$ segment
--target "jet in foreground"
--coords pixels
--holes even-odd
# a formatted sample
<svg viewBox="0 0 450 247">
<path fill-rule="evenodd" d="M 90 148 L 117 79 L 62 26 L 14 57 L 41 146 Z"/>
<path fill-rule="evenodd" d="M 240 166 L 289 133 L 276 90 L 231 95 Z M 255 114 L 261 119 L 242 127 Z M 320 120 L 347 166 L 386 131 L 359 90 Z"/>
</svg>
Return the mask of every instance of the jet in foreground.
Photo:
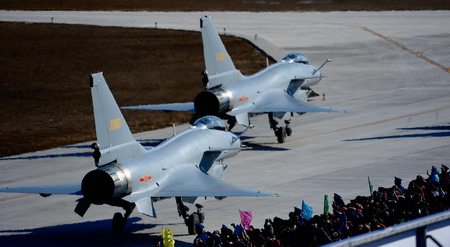
<svg viewBox="0 0 450 247">
<path fill-rule="evenodd" d="M 195 112 L 194 118 L 210 115 L 214 115 L 227 120 L 230 125 L 229 130 L 237 123 L 246 126 L 250 126 L 249 113 L 268 113 L 270 125 L 277 137 L 279 143 L 285 142 L 286 135 L 291 136 L 292 130 L 289 125 L 291 120 L 292 113 L 296 112 L 300 114 L 308 112 L 343 112 L 343 111 L 325 107 L 319 107 L 308 104 L 307 99 L 312 91 L 310 87 L 317 84 L 322 78 L 320 70 L 329 60 L 325 61 L 319 68 L 310 65 L 307 57 L 300 53 L 291 53 L 282 60 L 251 76 L 244 76 L 236 69 L 209 17 L 202 17 L 200 22 L 204 51 L 204 57 L 206 69 L 204 73 L 204 81 L 206 90 L 200 93 L 195 97 L 194 102 L 168 104 L 135 106 L 123 107 L 123 109 L 135 109 L 177 111 L 188 111 Z M 285 127 L 279 126 L 277 120 L 285 119 Z"/>
<path fill-rule="evenodd" d="M 227 183 L 221 179 L 227 166 L 221 160 L 237 155 L 241 149 L 241 141 L 237 136 L 226 130 L 222 120 L 214 116 L 206 116 L 197 120 L 190 128 L 166 140 L 157 146 L 147 150 L 134 139 L 122 114 L 107 85 L 102 73 L 91 74 L 90 79 L 97 139 L 97 143 L 92 144 L 94 149 L 93 155 L 98 168 L 86 174 L 81 183 L 77 183 L 49 186 L 6 188 L 1 188 L 0 192 L 21 193 L 38 193 L 44 196 L 52 194 L 61 194 L 83 196 L 79 201 L 74 211 L 83 217 L 91 204 L 101 205 L 105 204 L 121 207 L 126 211 L 124 215 L 116 213 L 113 219 L 113 231 L 117 233 L 121 232 L 129 216 L 135 207 L 139 212 L 152 217 L 156 217 L 153 202 L 164 198 L 175 197 L 178 208 L 179 215 L 183 217 L 192 235 L 195 224 L 203 220 L 203 215 L 200 211 L 200 205 L 197 212 L 189 215 L 183 202 L 193 202 L 198 197 L 213 197 L 220 198 L 238 196 L 276 196 L 271 194 L 244 188 Z"/>
</svg>

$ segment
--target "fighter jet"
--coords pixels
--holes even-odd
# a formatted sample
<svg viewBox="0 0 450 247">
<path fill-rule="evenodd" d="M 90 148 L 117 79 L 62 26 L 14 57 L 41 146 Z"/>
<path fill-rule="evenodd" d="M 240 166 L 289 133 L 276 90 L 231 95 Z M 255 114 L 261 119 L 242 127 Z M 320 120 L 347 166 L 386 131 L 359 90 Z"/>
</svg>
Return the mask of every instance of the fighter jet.
<svg viewBox="0 0 450 247">
<path fill-rule="evenodd" d="M 135 140 L 104 78 L 102 73 L 91 74 L 90 81 L 96 130 L 97 142 L 92 145 L 95 164 L 97 168 L 87 173 L 81 182 L 51 186 L 1 188 L 0 192 L 19 193 L 36 193 L 46 196 L 53 194 L 59 194 L 81 196 L 74 211 L 83 217 L 91 204 L 122 207 L 126 214 L 116 213 L 113 218 L 113 230 L 116 234 L 121 232 L 129 216 L 136 207 L 139 212 L 152 217 L 157 217 L 152 202 L 167 198 L 175 197 L 179 215 L 184 218 L 190 233 L 194 235 L 194 225 L 203 221 L 204 217 L 200 210 L 201 206 L 197 204 L 197 211 L 189 215 L 188 209 L 183 202 L 192 202 L 198 197 L 215 197 L 219 198 L 247 196 L 256 197 L 277 195 L 249 189 L 227 183 L 222 180 L 224 172 L 228 166 L 221 161 L 239 153 L 241 149 L 241 141 L 236 135 L 226 130 L 225 125 L 220 118 L 213 116 L 206 116 L 199 119 L 188 129 L 167 139 L 160 144 L 148 150 Z"/>
<path fill-rule="evenodd" d="M 294 112 L 301 114 L 308 112 L 343 112 L 343 111 L 325 107 L 318 107 L 307 103 L 308 96 L 312 93 L 310 87 L 317 84 L 322 78 L 320 69 L 331 60 L 327 59 L 319 68 L 310 65 L 307 57 L 300 53 L 291 53 L 278 62 L 253 75 L 245 76 L 235 68 L 234 64 L 209 17 L 199 19 L 203 43 L 206 70 L 203 72 L 204 78 L 205 91 L 201 92 L 195 97 L 194 102 L 167 104 L 134 106 L 122 107 L 124 109 L 134 109 L 176 111 L 188 111 L 195 112 L 194 119 L 206 115 L 214 115 L 228 120 L 230 130 L 237 123 L 246 126 L 250 126 L 249 113 L 268 113 L 270 126 L 273 129 L 279 143 L 285 142 L 286 135 L 290 136 L 293 132 L 289 125 Z M 286 127 L 278 126 L 278 120 L 285 120 Z"/>
</svg>

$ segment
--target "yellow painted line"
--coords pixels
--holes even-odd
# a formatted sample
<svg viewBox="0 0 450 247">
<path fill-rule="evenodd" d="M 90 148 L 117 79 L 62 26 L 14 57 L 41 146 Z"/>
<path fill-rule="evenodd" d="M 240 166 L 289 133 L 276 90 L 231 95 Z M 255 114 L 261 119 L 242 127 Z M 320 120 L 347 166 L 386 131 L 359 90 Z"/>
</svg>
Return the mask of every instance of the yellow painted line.
<svg viewBox="0 0 450 247">
<path fill-rule="evenodd" d="M 23 195 L 17 196 L 4 198 L 0 199 L 0 202 L 7 201 L 11 200 L 16 199 L 27 197 L 33 195 L 31 194 L 25 194 Z"/>
<path fill-rule="evenodd" d="M 322 136 L 335 133 L 349 130 L 359 128 L 375 125 L 393 121 L 416 116 L 427 114 L 450 109 L 450 106 L 446 106 L 448 107 L 444 107 L 433 110 L 405 115 L 400 116 L 383 120 L 373 122 L 364 124 L 357 125 L 349 127 L 333 130 L 327 132 L 319 133 L 307 136 L 297 138 L 288 140 L 287 139 L 286 143 L 289 143 L 298 141 L 315 137 Z M 272 144 L 277 146 L 277 143 Z"/>
<path fill-rule="evenodd" d="M 399 47 L 407 52 L 420 58 L 428 62 L 433 65 L 438 67 L 449 73 L 450 73 L 450 68 L 448 68 L 429 58 L 423 55 L 423 52 L 417 52 L 396 41 L 389 38 L 366 27 L 361 27 L 362 29 L 391 43 Z"/>
<path fill-rule="evenodd" d="M 450 45 L 446 45 L 448 46 L 435 47 L 431 47 L 431 48 L 424 49 L 418 52 L 418 54 L 422 55 L 426 52 L 434 50 L 443 49 L 441 48 L 446 48 L 450 47 Z"/>
</svg>

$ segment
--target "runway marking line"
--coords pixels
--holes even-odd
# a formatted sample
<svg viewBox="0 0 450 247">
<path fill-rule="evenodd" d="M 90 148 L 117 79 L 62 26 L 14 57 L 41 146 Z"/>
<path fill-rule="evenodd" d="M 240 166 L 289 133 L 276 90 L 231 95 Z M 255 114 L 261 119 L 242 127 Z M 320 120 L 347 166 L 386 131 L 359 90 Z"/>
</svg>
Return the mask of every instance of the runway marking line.
<svg viewBox="0 0 450 247">
<path fill-rule="evenodd" d="M 362 29 L 391 43 L 399 47 L 409 53 L 428 62 L 433 65 L 438 67 L 449 73 L 450 73 L 450 68 L 448 68 L 429 58 L 423 55 L 423 52 L 417 52 L 396 41 L 385 36 L 366 27 L 361 27 Z"/>
<path fill-rule="evenodd" d="M 4 198 L 0 199 L 0 202 L 2 202 L 10 200 L 22 198 L 27 197 L 32 195 L 34 194 L 26 194 L 22 195 L 11 197 Z"/>
<path fill-rule="evenodd" d="M 315 134 L 294 139 L 287 140 L 286 143 L 289 143 L 314 137 L 326 135 L 344 131 L 348 130 L 353 129 L 370 126 L 388 122 L 397 120 L 410 117 L 422 115 L 440 111 L 445 110 L 449 110 L 450 106 L 446 106 L 448 107 L 443 107 L 433 110 L 431 110 L 423 112 L 410 114 L 392 118 L 387 119 L 373 122 L 364 124 L 357 125 L 349 127 L 339 129 L 321 133 Z M 275 145 L 279 143 L 276 143 L 272 145 Z"/>
</svg>

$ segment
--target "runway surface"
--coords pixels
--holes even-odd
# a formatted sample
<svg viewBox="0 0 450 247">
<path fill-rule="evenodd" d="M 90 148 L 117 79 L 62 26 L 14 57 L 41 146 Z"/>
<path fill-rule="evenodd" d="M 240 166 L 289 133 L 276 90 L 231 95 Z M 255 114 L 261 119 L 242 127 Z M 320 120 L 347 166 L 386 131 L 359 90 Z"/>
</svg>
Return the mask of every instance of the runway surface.
<svg viewBox="0 0 450 247">
<path fill-rule="evenodd" d="M 265 47 L 265 40 L 279 47 L 268 52 L 275 57 L 281 57 L 283 52 L 300 51 L 308 56 L 312 64 L 319 65 L 327 58 L 334 60 L 323 69 L 324 79 L 313 89 L 325 97 L 314 98 L 313 104 L 348 110 L 347 113 L 319 113 L 296 116 L 293 121 L 293 135 L 283 144 L 278 144 L 264 115 L 252 118 L 255 128 L 247 132 L 243 141 L 254 150 L 244 151 L 226 162 L 230 166 L 224 180 L 235 184 L 281 194 L 276 198 L 227 198 L 221 201 L 210 199 L 204 203 L 207 230 L 220 229 L 221 225 L 240 222 L 238 210 L 253 211 L 255 227 L 262 227 L 265 219 L 277 216 L 285 219 L 294 206 L 301 207 L 302 200 L 311 205 L 317 214 L 323 212 L 323 195 L 340 194 L 346 202 L 358 195 L 369 195 L 367 176 L 375 187 L 391 187 L 395 176 L 403 178 L 405 184 L 420 174 L 424 176 L 432 165 L 450 164 L 450 31 L 447 25 L 450 21 L 450 11 L 390 12 L 271 13 L 222 13 L 84 12 L 46 12 L 0 11 L 0 21 L 50 22 L 53 16 L 53 22 L 119 26 L 148 27 L 168 28 L 198 30 L 198 18 L 210 14 L 218 30 L 246 37 Z M 124 236 L 112 236 L 110 227 L 112 215 L 119 209 L 107 206 L 92 206 L 83 219 L 73 212 L 76 196 L 52 196 L 45 198 L 35 195 L 7 194 L 1 193 L 0 198 L 0 243 L 7 245 L 33 243 L 37 245 L 118 245 L 125 244 L 134 246 L 147 245 L 153 240 L 152 236 L 159 236 L 162 228 L 172 228 L 178 246 L 189 245 L 195 237 L 186 235 L 186 228 L 177 214 L 175 201 L 171 199 L 155 203 L 158 219 L 153 219 L 133 212 Z M 0 187 L 55 184 L 81 180 L 86 173 L 94 168 L 88 142 L 55 149 L 0 159 Z M 172 135 L 172 128 L 136 134 L 137 139 L 151 144 Z M 184 125 L 177 130 L 188 128 Z"/>
</svg>

